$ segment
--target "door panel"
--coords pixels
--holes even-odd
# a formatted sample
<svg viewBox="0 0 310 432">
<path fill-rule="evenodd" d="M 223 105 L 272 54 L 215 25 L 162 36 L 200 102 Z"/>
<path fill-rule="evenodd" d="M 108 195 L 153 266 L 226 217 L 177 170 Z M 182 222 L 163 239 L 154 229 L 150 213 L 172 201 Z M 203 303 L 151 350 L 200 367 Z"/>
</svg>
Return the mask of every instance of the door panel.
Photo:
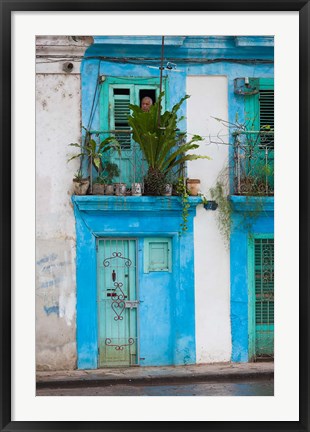
<svg viewBox="0 0 310 432">
<path fill-rule="evenodd" d="M 99 367 L 108 366 L 128 366 L 137 364 L 137 310 L 138 306 L 136 280 L 136 241 L 131 239 L 98 239 L 98 295 L 99 333 Z"/>
</svg>

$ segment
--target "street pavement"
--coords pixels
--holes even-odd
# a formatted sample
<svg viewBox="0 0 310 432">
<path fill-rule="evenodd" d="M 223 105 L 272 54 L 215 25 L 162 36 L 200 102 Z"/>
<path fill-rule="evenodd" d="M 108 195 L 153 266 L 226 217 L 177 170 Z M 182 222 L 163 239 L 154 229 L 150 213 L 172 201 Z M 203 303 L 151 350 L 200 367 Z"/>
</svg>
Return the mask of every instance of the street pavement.
<svg viewBox="0 0 310 432">
<path fill-rule="evenodd" d="M 170 385 L 158 384 L 151 385 L 139 384 L 133 385 L 125 384 L 107 385 L 95 387 L 57 388 L 43 388 L 37 390 L 37 396 L 274 396 L 274 384 L 272 379 L 268 380 L 254 380 L 247 382 L 233 382 L 203 383 L 187 383 Z"/>
<path fill-rule="evenodd" d="M 37 384 L 37 395 L 53 394 L 58 395 L 88 394 L 109 395 L 202 395 L 223 395 L 227 394 L 246 395 L 273 395 L 273 379 L 274 367 L 273 362 L 258 362 L 256 363 L 222 363 L 179 366 L 149 367 L 111 368 L 91 370 L 51 371 L 38 371 L 36 376 Z"/>
</svg>

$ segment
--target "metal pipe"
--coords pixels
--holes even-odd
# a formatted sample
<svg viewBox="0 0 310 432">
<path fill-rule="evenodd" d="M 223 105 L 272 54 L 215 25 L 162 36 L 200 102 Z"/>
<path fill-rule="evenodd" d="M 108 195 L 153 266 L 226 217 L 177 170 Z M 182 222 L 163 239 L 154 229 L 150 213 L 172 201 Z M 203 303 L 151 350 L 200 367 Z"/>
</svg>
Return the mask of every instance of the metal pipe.
<svg viewBox="0 0 310 432">
<path fill-rule="evenodd" d="M 163 70 L 164 52 L 164 36 L 162 36 L 161 56 L 160 76 L 160 95 L 162 91 L 162 78 Z M 160 127 L 161 108 L 161 104 L 159 104 L 158 111 L 158 127 Z"/>
</svg>

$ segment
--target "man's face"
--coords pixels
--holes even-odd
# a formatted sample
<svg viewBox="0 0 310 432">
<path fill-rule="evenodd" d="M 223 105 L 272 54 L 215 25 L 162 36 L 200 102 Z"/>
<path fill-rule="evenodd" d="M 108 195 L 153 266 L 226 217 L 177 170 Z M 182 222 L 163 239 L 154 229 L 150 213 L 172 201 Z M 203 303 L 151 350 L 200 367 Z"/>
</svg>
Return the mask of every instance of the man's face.
<svg viewBox="0 0 310 432">
<path fill-rule="evenodd" d="M 144 98 L 143 100 L 142 98 L 141 104 L 141 108 L 144 112 L 148 112 L 149 111 L 152 104 L 152 102 L 150 98 Z"/>
</svg>

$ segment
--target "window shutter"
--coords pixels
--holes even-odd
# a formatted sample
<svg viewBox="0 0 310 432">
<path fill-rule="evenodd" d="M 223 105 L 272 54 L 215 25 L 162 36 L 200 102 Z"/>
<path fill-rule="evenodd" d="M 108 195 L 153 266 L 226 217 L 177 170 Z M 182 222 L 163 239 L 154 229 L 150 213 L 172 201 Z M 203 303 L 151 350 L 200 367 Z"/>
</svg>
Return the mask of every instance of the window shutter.
<svg viewBox="0 0 310 432">
<path fill-rule="evenodd" d="M 274 239 L 255 239 L 254 249 L 255 271 L 255 295 L 256 299 L 255 314 L 255 318 L 256 324 L 274 324 Z"/>
<path fill-rule="evenodd" d="M 272 134 L 268 134 L 268 130 L 269 131 L 274 131 L 274 89 L 260 89 L 259 94 L 259 108 L 260 126 L 260 130 L 267 132 L 265 136 L 263 134 L 261 137 L 261 144 L 266 144 L 270 147 L 274 147 L 274 139 Z"/>
<path fill-rule="evenodd" d="M 130 130 L 128 123 L 128 116 L 130 113 L 129 105 L 130 103 L 130 94 L 114 94 L 114 125 L 116 130 Z M 122 149 L 130 149 L 131 143 L 131 135 L 127 133 L 117 133 L 116 138 L 120 144 Z"/>
</svg>

